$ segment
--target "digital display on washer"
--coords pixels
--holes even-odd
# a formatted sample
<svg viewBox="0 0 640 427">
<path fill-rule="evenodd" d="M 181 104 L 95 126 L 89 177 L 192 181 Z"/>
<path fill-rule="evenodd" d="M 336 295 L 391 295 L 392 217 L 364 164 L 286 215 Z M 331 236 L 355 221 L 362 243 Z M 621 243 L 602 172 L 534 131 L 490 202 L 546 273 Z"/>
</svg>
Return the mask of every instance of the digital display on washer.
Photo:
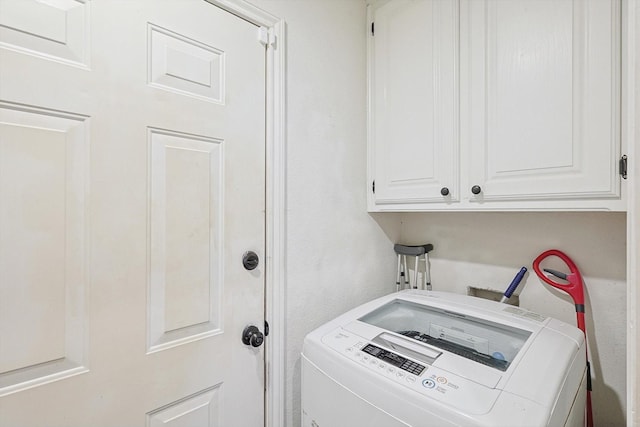
<svg viewBox="0 0 640 427">
<path fill-rule="evenodd" d="M 420 375 L 424 371 L 425 367 L 422 365 L 376 346 L 369 344 L 361 350 L 381 360 L 415 375 Z"/>
</svg>

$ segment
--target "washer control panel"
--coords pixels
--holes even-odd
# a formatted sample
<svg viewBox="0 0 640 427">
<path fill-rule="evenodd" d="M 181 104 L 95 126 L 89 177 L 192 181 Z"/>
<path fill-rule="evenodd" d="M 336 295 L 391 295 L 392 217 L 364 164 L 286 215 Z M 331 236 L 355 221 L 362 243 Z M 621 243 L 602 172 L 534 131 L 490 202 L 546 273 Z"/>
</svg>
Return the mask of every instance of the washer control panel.
<svg viewBox="0 0 640 427">
<path fill-rule="evenodd" d="M 471 414 L 485 414 L 492 406 L 502 391 L 498 389 L 492 389 L 466 379 L 436 366 L 425 364 L 408 358 L 387 348 L 383 348 L 362 337 L 342 328 L 338 328 L 322 337 L 322 343 L 368 371 L 384 377 L 388 380 L 421 394 L 450 405 Z"/>
<path fill-rule="evenodd" d="M 403 370 L 414 375 L 418 376 L 425 370 L 425 366 L 405 358 L 399 355 L 368 343 L 361 351 L 366 353 L 391 365 Z"/>
</svg>

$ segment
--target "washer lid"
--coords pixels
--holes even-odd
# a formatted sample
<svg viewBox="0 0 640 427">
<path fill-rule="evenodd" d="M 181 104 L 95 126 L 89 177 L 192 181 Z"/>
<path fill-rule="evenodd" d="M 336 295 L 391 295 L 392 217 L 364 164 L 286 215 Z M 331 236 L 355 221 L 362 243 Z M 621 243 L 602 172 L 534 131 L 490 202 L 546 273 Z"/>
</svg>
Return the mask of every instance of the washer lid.
<svg viewBox="0 0 640 427">
<path fill-rule="evenodd" d="M 456 355 L 480 365 L 504 372 L 516 357 L 530 336 L 532 332 L 453 311 L 400 299 L 396 299 L 357 319 L 361 321 L 393 333 L 396 342 L 400 337 L 406 337 L 409 342 L 425 344 L 442 352 Z M 404 345 L 415 350 L 427 347 Z M 387 341 L 392 334 L 385 334 Z"/>
</svg>

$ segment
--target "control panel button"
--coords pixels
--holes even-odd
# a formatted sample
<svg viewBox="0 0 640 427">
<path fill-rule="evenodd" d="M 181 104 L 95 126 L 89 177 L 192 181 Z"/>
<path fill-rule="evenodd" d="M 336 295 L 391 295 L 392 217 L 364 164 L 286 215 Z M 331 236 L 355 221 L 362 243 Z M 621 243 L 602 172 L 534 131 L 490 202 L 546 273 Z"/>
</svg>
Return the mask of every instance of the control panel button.
<svg viewBox="0 0 640 427">
<path fill-rule="evenodd" d="M 371 344 L 368 344 L 360 350 L 367 355 L 385 362 L 390 365 L 408 372 L 409 373 L 418 376 L 427 368 L 425 366 L 410 360 L 397 354 Z"/>
<path fill-rule="evenodd" d="M 422 382 L 422 384 L 425 388 L 432 389 L 434 388 L 436 384 L 435 383 L 432 379 L 428 378 L 429 379 L 424 379 Z"/>
</svg>

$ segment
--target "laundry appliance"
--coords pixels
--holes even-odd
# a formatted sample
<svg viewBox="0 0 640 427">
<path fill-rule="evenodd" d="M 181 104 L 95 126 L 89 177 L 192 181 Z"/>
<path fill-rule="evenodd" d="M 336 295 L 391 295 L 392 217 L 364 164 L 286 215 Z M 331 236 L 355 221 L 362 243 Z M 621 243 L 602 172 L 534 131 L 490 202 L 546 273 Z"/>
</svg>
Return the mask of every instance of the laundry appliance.
<svg viewBox="0 0 640 427">
<path fill-rule="evenodd" d="M 302 427 L 329 427 L 532 426 L 583 426 L 585 418 L 586 384 L 586 356 L 584 333 L 574 326 L 518 307 L 469 296 L 434 291 L 408 290 L 385 296 L 351 310 L 305 336 L 302 354 Z"/>
</svg>

